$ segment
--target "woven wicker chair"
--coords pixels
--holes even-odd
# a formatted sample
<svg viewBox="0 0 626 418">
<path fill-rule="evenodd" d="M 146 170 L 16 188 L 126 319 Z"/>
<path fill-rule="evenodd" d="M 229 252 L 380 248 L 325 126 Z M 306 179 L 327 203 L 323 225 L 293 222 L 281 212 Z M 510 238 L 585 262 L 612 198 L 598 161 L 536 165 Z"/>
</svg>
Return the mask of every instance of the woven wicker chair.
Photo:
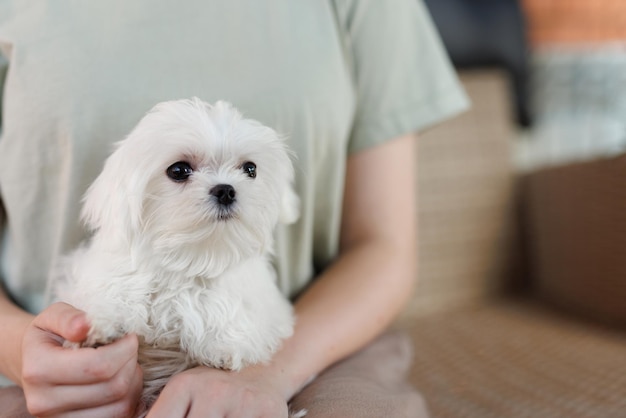
<svg viewBox="0 0 626 418">
<path fill-rule="evenodd" d="M 411 381 L 423 392 L 433 417 L 507 417 L 626 417 L 626 244 L 626 186 L 626 157 L 543 170 L 517 180 L 510 158 L 512 137 L 506 80 L 497 72 L 479 71 L 461 76 L 474 105 L 472 111 L 423 135 L 419 149 L 420 283 L 415 297 L 398 326 L 408 329 L 415 343 L 415 359 Z M 523 228 L 519 228 L 520 212 Z"/>
</svg>

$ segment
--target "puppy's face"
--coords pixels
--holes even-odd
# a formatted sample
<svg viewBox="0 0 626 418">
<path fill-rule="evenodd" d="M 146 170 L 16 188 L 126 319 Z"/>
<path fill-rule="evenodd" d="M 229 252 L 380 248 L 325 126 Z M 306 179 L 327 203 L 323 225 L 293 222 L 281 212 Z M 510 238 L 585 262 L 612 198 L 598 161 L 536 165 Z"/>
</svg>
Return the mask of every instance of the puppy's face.
<svg viewBox="0 0 626 418">
<path fill-rule="evenodd" d="M 161 103 L 142 119 L 136 128 L 107 161 L 102 173 L 89 190 L 85 201 L 84 216 L 91 227 L 105 234 L 122 234 L 126 240 L 134 240 L 148 245 L 163 261 L 166 266 L 178 270 L 193 268 L 216 272 L 241 259 L 270 249 L 273 229 L 278 221 L 293 222 L 297 217 L 297 199 L 292 189 L 293 168 L 284 144 L 273 130 L 254 121 L 245 119 L 229 104 L 220 102 L 213 106 L 194 99 Z"/>
</svg>

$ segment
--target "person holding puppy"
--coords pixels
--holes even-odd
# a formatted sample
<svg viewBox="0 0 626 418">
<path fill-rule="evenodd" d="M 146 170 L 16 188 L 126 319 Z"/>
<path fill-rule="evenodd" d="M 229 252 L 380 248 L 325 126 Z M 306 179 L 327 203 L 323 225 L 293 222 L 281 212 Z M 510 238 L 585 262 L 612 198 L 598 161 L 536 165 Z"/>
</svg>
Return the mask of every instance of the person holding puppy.
<svg viewBox="0 0 626 418">
<path fill-rule="evenodd" d="M 267 364 L 248 367 L 237 373 L 198 366 L 171 378 L 147 417 L 286 417 L 290 400 L 295 411 L 306 407 L 309 416 L 425 416 L 419 397 L 405 385 L 395 354 L 407 355 L 405 343 L 399 336 L 380 336 L 411 296 L 415 277 L 416 239 L 414 182 L 415 133 L 464 109 L 466 102 L 422 3 L 414 0 L 343 0 L 294 3 L 286 0 L 215 2 L 68 2 L 56 3 L 8 1 L 0 3 L 0 87 L 2 94 L 0 133 L 0 187 L 1 211 L 0 278 L 5 289 L 0 297 L 0 373 L 22 388 L 30 414 L 45 417 L 132 417 L 141 391 L 142 371 L 137 362 L 137 337 L 131 334 L 103 347 L 71 350 L 62 347 L 62 340 L 84 341 L 90 326 L 82 312 L 64 303 L 45 306 L 47 279 L 60 256 L 78 245 L 87 234 L 77 220 L 82 195 L 99 172 L 113 142 L 123 138 L 150 107 L 161 101 L 196 96 L 210 102 L 227 99 L 244 113 L 283 134 L 295 155 L 296 189 L 301 200 L 301 220 L 276 231 L 275 265 L 281 290 L 294 300 L 297 321 L 294 333 Z"/>
</svg>

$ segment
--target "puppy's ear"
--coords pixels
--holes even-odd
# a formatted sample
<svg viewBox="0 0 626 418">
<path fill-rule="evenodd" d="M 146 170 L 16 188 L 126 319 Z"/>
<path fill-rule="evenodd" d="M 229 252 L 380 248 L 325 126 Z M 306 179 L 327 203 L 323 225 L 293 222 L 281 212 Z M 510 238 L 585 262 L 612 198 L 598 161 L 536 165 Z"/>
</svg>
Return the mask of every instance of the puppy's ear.
<svg viewBox="0 0 626 418">
<path fill-rule="evenodd" d="M 281 209 L 279 215 L 279 222 L 286 224 L 290 224 L 294 223 L 298 220 L 300 213 L 300 200 L 298 196 L 290 185 L 284 190 L 281 202 Z"/>
<path fill-rule="evenodd" d="M 103 170 L 88 189 L 84 197 L 81 217 L 87 226 L 92 230 L 100 230 L 106 233 L 119 233 L 126 235 L 141 228 L 143 197 L 148 179 L 147 175 L 140 175 L 141 171 L 138 166 L 138 158 L 133 158 L 132 145 L 125 141 L 116 144 L 115 152 L 105 161 Z"/>
</svg>

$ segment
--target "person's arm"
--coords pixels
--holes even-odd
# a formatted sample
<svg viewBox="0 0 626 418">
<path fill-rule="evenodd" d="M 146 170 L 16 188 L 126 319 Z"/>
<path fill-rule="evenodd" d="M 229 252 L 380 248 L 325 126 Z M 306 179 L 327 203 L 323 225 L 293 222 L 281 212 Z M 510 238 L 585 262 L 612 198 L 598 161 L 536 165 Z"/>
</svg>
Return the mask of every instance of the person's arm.
<svg viewBox="0 0 626 418">
<path fill-rule="evenodd" d="M 402 309 L 412 293 L 416 274 L 416 234 L 415 139 L 412 134 L 386 142 L 351 156 L 348 161 L 341 235 L 341 249 L 337 259 L 312 285 L 295 304 L 297 319 L 295 333 L 275 356 L 271 364 L 251 367 L 235 374 L 206 368 L 196 368 L 173 377 L 151 410 L 149 418 L 201 417 L 201 411 L 211 410 L 215 417 L 234 416 L 277 417 L 286 415 L 286 402 L 311 378 L 329 366 L 359 349 L 385 329 Z M 248 416 L 245 411 L 256 411 Z"/>
<path fill-rule="evenodd" d="M 290 396 L 310 377 L 360 348 L 384 330 L 403 308 L 412 294 L 416 273 L 416 212 L 414 176 L 415 139 L 411 134 L 350 156 L 348 163 L 342 223 L 340 256 L 333 265 L 320 276 L 296 304 L 298 321 L 296 334 L 275 359 L 275 365 L 283 368 L 290 381 L 286 394 Z"/>
<path fill-rule="evenodd" d="M 22 310 L 11 302 L 0 285 L 0 335 L 2 335 L 3 342 L 0 346 L 0 373 L 14 382 L 21 382 L 21 367 L 22 359 L 21 354 L 22 338 L 25 330 L 32 321 L 34 316 Z"/>
<path fill-rule="evenodd" d="M 4 341 L 0 346 L 0 372 L 23 388 L 29 413 L 41 417 L 69 417 L 76 416 L 109 418 L 115 416 L 130 417 L 136 408 L 142 386 L 142 373 L 137 363 L 137 336 L 130 335 L 107 346 L 96 349 L 91 348 L 71 349 L 62 347 L 62 339 L 79 342 L 85 339 L 90 326 L 84 313 L 66 304 L 58 303 L 52 305 L 36 316 L 27 313 L 12 303 L 4 292 L 0 291 L 0 332 Z"/>
</svg>

